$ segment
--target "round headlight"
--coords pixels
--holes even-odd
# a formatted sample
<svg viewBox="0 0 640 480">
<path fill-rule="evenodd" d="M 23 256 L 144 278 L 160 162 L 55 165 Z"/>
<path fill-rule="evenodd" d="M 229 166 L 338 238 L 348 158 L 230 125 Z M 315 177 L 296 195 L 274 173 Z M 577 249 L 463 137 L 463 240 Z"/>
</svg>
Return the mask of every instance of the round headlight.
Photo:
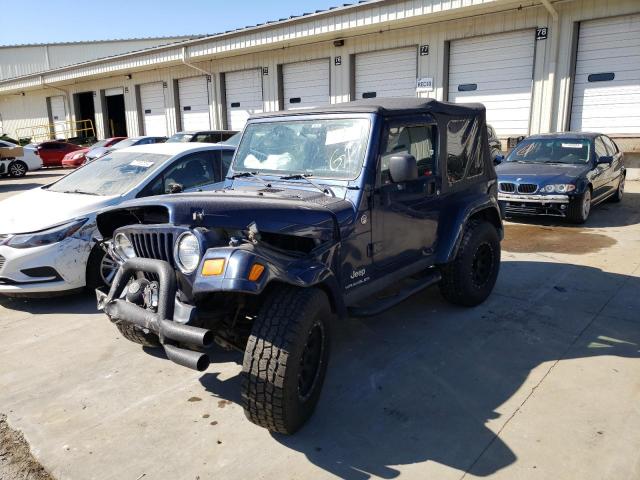
<svg viewBox="0 0 640 480">
<path fill-rule="evenodd" d="M 125 234 L 121 233 L 117 233 L 114 238 L 114 249 L 117 254 L 123 259 L 127 259 L 132 258 L 136 256 L 133 246 Z"/>
<path fill-rule="evenodd" d="M 546 185 L 544 189 L 547 192 L 554 192 L 555 188 L 555 186 L 553 185 Z"/>
<path fill-rule="evenodd" d="M 196 235 L 190 232 L 185 232 L 179 236 L 176 242 L 174 255 L 177 265 L 183 273 L 190 274 L 197 268 L 200 262 L 201 254 L 200 244 Z"/>
</svg>

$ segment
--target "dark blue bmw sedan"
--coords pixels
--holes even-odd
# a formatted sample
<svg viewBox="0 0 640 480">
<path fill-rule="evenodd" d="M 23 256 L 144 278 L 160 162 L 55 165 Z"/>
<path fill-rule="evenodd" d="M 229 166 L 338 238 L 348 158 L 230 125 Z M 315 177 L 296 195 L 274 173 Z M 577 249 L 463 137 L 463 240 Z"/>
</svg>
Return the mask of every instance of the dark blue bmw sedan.
<svg viewBox="0 0 640 480">
<path fill-rule="evenodd" d="M 624 191 L 625 171 L 623 155 L 613 140 L 603 134 L 566 132 L 566 133 L 532 135 L 519 143 L 496 169 L 498 176 L 498 199 L 504 216 L 533 215 L 550 215 L 564 217 L 574 223 L 585 223 L 593 206 L 606 200 L 621 201 Z"/>
</svg>

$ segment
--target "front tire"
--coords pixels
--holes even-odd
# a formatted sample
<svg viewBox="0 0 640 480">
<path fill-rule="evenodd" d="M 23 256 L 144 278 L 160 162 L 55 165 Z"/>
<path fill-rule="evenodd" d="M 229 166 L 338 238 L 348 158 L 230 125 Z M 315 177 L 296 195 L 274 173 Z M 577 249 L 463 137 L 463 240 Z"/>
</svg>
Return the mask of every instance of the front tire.
<svg viewBox="0 0 640 480">
<path fill-rule="evenodd" d="M 625 175 L 621 175 L 621 177 L 617 188 L 615 194 L 611 197 L 611 201 L 615 203 L 618 203 L 622 201 L 624 195 L 625 181 Z"/>
<path fill-rule="evenodd" d="M 330 338 L 329 324 L 332 314 L 326 294 L 317 288 L 298 288 L 282 285 L 271 292 L 255 320 L 245 351 L 242 376 L 242 394 L 245 413 L 250 421 L 273 432 L 292 434 L 298 430 L 312 414 L 318 401 L 325 375 L 329 356 Z"/>
<path fill-rule="evenodd" d="M 95 245 L 91 252 L 87 263 L 86 280 L 87 289 L 91 291 L 95 290 L 97 288 L 110 287 L 118 267 L 117 263 L 112 259 L 109 256 L 99 245 Z"/>
<path fill-rule="evenodd" d="M 13 162 L 9 165 L 8 170 L 10 176 L 15 178 L 24 177 L 28 171 L 28 167 L 25 162 L 24 162 L 18 160 Z"/>
<path fill-rule="evenodd" d="M 442 280 L 439 285 L 441 293 L 446 300 L 454 304 L 471 307 L 482 303 L 491 293 L 495 285 L 499 271 L 501 254 L 499 234 L 495 226 L 486 221 L 478 220 L 471 220 L 467 225 L 455 258 L 453 261 L 441 267 Z"/>
<path fill-rule="evenodd" d="M 134 325 L 122 322 L 116 324 L 116 326 L 123 337 L 128 340 L 146 347 L 156 347 L 160 346 L 159 338 L 156 334 L 149 331 L 145 331 Z"/>
<path fill-rule="evenodd" d="M 578 224 L 584 224 L 587 220 L 590 214 L 592 197 L 591 191 L 588 187 L 584 193 L 572 199 L 571 203 L 569 205 L 567 217 L 571 223 Z"/>
</svg>

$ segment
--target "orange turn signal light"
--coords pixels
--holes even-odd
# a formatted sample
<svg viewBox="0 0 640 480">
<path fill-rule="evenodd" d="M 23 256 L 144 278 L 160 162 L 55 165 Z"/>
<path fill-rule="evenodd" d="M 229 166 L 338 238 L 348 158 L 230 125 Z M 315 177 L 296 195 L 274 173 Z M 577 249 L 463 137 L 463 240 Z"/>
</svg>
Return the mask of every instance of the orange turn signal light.
<svg viewBox="0 0 640 480">
<path fill-rule="evenodd" d="M 214 276 L 222 274 L 224 270 L 225 263 L 225 259 L 221 258 L 215 259 L 209 259 L 204 262 L 201 274 L 204 276 Z"/>
<path fill-rule="evenodd" d="M 249 273 L 248 278 L 249 280 L 254 282 L 258 280 L 261 276 L 265 269 L 266 268 L 262 265 L 258 263 L 254 263 Z"/>
</svg>

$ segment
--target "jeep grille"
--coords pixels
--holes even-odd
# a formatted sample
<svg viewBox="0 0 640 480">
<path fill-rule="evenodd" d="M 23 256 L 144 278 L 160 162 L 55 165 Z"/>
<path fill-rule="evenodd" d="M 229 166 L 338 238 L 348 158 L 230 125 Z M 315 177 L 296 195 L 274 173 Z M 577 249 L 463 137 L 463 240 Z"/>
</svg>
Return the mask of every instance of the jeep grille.
<svg viewBox="0 0 640 480">
<path fill-rule="evenodd" d="M 130 232 L 128 235 L 133 245 L 135 252 L 138 257 L 162 260 L 169 262 L 173 266 L 174 264 L 173 257 L 174 235 L 171 233 L 155 232 Z"/>
<path fill-rule="evenodd" d="M 6 259 L 1 254 L 0 256 L 0 270 L 1 270 L 5 263 Z"/>
</svg>

